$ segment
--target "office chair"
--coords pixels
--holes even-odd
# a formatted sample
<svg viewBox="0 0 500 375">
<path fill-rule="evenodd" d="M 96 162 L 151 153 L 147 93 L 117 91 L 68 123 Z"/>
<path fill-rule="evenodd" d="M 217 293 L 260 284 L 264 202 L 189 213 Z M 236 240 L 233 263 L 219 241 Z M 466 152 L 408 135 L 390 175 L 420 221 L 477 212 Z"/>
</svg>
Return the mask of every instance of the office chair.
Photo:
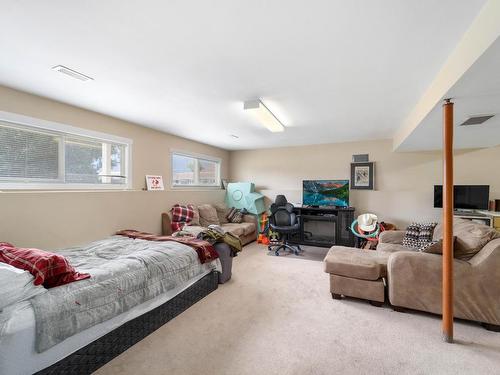
<svg viewBox="0 0 500 375">
<path fill-rule="evenodd" d="M 278 207 L 285 206 L 288 202 L 287 203 L 287 198 L 283 195 L 277 195 L 274 202 Z"/>
<path fill-rule="evenodd" d="M 282 243 L 268 246 L 268 251 L 273 251 L 273 247 L 276 247 L 275 251 L 275 255 L 278 256 L 281 249 L 287 249 L 294 252 L 297 256 L 302 250 L 299 245 L 290 245 L 289 243 L 291 234 L 300 233 L 300 215 L 296 215 L 293 211 L 293 205 L 289 203 L 286 203 L 280 207 L 277 203 L 273 203 L 270 208 L 271 212 L 270 221 L 270 227 L 272 231 L 279 233 L 282 239 Z"/>
</svg>

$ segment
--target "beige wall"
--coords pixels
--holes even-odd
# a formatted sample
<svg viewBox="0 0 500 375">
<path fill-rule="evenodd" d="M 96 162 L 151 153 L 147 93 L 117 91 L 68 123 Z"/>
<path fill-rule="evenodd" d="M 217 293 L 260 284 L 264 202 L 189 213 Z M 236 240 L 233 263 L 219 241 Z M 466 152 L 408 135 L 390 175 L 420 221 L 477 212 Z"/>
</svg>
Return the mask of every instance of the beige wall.
<svg viewBox="0 0 500 375">
<path fill-rule="evenodd" d="M 141 190 L 145 184 L 144 179 L 146 174 L 163 174 L 165 184 L 169 186 L 170 176 L 170 149 L 188 151 L 222 158 L 221 176 L 227 179 L 229 159 L 227 151 L 160 132 L 86 110 L 0 86 L 0 110 L 57 122 L 129 138 L 133 140 L 133 191 L 67 192 L 0 192 L 0 241 L 8 241 L 20 246 L 34 246 L 48 249 L 73 245 L 105 237 L 119 229 L 132 228 L 156 233 L 160 232 L 160 213 L 178 202 L 190 202 L 197 203 L 223 201 L 224 191 L 219 189 L 211 190 L 173 190 L 166 186 L 165 192 L 146 192 Z"/>
<path fill-rule="evenodd" d="M 280 193 L 286 194 L 290 201 L 301 202 L 302 179 L 349 179 L 351 154 L 370 153 L 370 160 L 376 161 L 376 191 L 351 190 L 351 204 L 357 208 L 357 213 L 374 212 L 383 220 L 393 222 L 402 227 L 412 220 L 439 219 L 440 210 L 432 207 L 432 185 L 441 183 L 441 156 L 439 152 L 393 153 L 391 140 L 293 147 L 230 152 L 160 132 L 96 113 L 0 86 L 0 110 L 68 124 L 133 139 L 133 191 L 43 192 L 0 192 L 0 241 L 9 241 L 21 246 L 31 246 L 49 249 L 74 245 L 105 237 L 119 229 L 131 228 L 160 233 L 160 214 L 177 202 L 190 202 L 197 203 L 223 201 L 224 190 L 172 190 L 167 186 L 164 192 L 143 192 L 145 174 L 162 174 L 168 186 L 170 175 L 169 149 L 190 151 L 222 158 L 222 177 L 237 181 L 252 181 L 270 200 Z M 491 198 L 500 199 L 500 175 L 492 164 L 500 158 L 500 147 L 487 149 L 456 152 L 456 184 L 491 184 Z"/>
<path fill-rule="evenodd" d="M 442 210 L 433 208 L 433 184 L 442 184 L 441 152 L 393 153 L 391 140 L 376 141 L 360 142 L 242 151 L 234 151 L 230 153 L 230 175 L 232 181 L 253 181 L 258 189 L 272 201 L 276 194 L 285 194 L 290 202 L 301 202 L 302 179 L 348 179 L 350 175 L 350 165 L 352 154 L 368 153 L 371 161 L 376 162 L 376 191 L 350 190 L 351 205 L 356 207 L 356 213 L 372 212 L 378 215 L 380 219 L 404 227 L 412 220 L 439 220 Z M 500 147 L 490 149 L 472 150 L 456 152 L 455 167 L 455 184 L 491 184 L 490 197 L 500 199 L 500 174 L 493 166 L 495 161 L 500 160 Z"/>
</svg>

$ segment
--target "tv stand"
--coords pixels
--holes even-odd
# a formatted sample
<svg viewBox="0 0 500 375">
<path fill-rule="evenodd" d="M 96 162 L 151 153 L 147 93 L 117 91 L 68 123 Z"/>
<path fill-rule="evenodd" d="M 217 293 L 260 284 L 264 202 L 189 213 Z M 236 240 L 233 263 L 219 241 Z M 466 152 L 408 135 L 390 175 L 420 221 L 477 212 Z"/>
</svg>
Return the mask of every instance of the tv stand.
<svg viewBox="0 0 500 375">
<path fill-rule="evenodd" d="M 294 207 L 294 212 L 301 216 L 299 233 L 291 238 L 290 242 L 306 245 L 326 247 L 337 245 L 354 247 L 354 236 L 350 230 L 351 223 L 354 219 L 354 213 L 355 209 L 352 207 L 322 207 L 304 206 L 302 207 Z"/>
<path fill-rule="evenodd" d="M 487 225 L 491 227 L 495 226 L 494 225 L 494 221 L 492 216 L 488 215 L 483 212 L 476 210 L 455 210 L 454 212 L 454 216 L 457 217 L 464 219 L 473 221 Z"/>
</svg>

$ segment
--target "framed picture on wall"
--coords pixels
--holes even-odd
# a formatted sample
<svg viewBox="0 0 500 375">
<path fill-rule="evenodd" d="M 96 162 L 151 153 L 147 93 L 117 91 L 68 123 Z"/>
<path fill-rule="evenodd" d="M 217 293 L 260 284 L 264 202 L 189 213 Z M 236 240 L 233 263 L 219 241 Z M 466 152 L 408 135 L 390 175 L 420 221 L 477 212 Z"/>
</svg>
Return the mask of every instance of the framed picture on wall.
<svg viewBox="0 0 500 375">
<path fill-rule="evenodd" d="M 164 190 L 164 186 L 162 176 L 152 175 L 146 175 L 146 179 L 147 189 L 149 191 L 162 191 Z"/>
<path fill-rule="evenodd" d="M 362 163 L 351 163 L 351 189 L 355 189 L 374 190 L 374 162 L 364 162 Z"/>
</svg>

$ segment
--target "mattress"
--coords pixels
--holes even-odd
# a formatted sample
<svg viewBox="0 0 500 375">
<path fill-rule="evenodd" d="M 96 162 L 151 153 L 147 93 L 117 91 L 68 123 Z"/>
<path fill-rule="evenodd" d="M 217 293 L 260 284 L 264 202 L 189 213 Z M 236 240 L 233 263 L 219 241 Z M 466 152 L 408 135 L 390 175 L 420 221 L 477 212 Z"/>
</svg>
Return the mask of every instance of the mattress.
<svg viewBox="0 0 500 375">
<path fill-rule="evenodd" d="M 0 374 L 4 375 L 31 374 L 41 370 L 55 363 L 127 322 L 163 304 L 195 283 L 209 273 L 215 268 L 220 271 L 220 263 L 218 259 L 213 262 L 202 265 L 202 272 L 182 285 L 170 290 L 154 299 L 145 302 L 104 322 L 95 325 L 68 338 L 62 342 L 39 354 L 35 349 L 35 318 L 33 309 L 29 300 L 5 309 L 0 316 Z"/>
</svg>

